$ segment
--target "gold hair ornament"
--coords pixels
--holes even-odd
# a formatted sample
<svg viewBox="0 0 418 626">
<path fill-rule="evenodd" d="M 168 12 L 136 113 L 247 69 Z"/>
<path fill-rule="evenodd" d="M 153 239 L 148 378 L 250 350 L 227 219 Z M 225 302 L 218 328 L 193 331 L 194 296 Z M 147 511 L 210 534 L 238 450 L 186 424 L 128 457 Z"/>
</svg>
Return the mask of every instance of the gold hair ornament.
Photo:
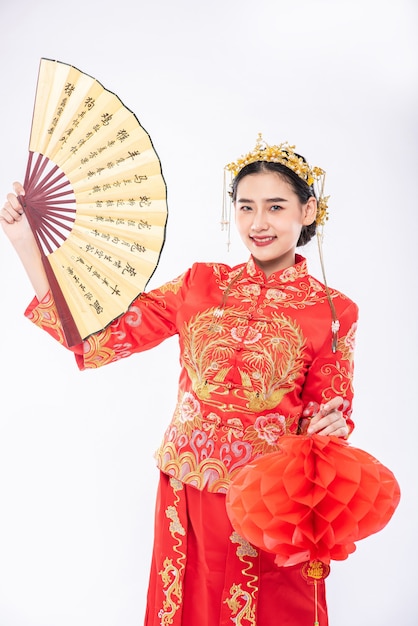
<svg viewBox="0 0 418 626">
<path fill-rule="evenodd" d="M 300 156 L 295 153 L 295 147 L 286 142 L 276 145 L 271 146 L 262 138 L 262 134 L 259 133 L 255 148 L 250 152 L 242 156 L 235 162 L 231 162 L 224 167 L 228 170 L 231 171 L 234 177 L 247 165 L 254 162 L 263 161 L 280 163 L 291 169 L 303 180 L 310 186 L 316 178 L 324 173 L 322 169 L 317 167 L 311 168 L 307 162 Z"/>
<path fill-rule="evenodd" d="M 224 185 L 223 204 L 221 224 L 222 230 L 227 230 L 228 234 L 227 246 L 229 250 L 230 243 L 231 207 L 232 184 L 233 180 L 246 165 L 260 161 L 279 163 L 290 169 L 313 189 L 317 198 L 317 208 L 316 221 L 317 225 L 323 227 L 328 218 L 328 204 L 329 196 L 324 196 L 325 177 L 326 173 L 321 167 L 312 167 L 299 155 L 295 151 L 295 146 L 286 142 L 276 145 L 268 145 L 259 133 L 255 148 L 250 152 L 225 166 L 224 171 Z M 227 182 L 228 171 L 231 179 Z"/>
<path fill-rule="evenodd" d="M 323 228 L 329 216 L 328 211 L 328 204 L 329 196 L 324 195 L 325 178 L 326 172 L 317 166 L 312 167 L 299 155 L 295 151 L 295 146 L 286 142 L 276 145 L 268 145 L 259 133 L 255 148 L 250 152 L 225 166 L 224 171 L 224 188 L 221 226 L 222 230 L 227 230 L 227 246 L 229 251 L 230 243 L 230 234 L 232 203 L 232 181 L 246 165 L 256 162 L 263 161 L 281 164 L 290 169 L 309 186 L 313 188 L 317 199 L 317 206 L 316 223 L 318 228 L 316 232 L 322 273 L 326 292 L 332 315 L 332 351 L 335 352 L 337 348 L 339 324 L 330 292 L 326 280 L 322 246 L 323 234 Z M 227 181 L 228 171 L 230 175 L 230 182 Z"/>
</svg>

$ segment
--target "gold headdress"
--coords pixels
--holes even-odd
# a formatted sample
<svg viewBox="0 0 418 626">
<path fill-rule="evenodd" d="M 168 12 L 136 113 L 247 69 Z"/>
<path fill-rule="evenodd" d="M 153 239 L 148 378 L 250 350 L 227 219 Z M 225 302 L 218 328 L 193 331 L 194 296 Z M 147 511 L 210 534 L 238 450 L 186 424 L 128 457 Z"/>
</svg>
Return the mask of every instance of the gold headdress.
<svg viewBox="0 0 418 626">
<path fill-rule="evenodd" d="M 233 179 L 248 164 L 260 161 L 279 163 L 289 168 L 300 178 L 310 186 L 313 187 L 318 201 L 318 206 L 316 220 L 317 225 L 323 226 L 328 218 L 328 202 L 329 196 L 324 196 L 325 171 L 318 167 L 312 167 L 299 155 L 295 151 L 295 146 L 290 145 L 286 142 L 276 145 L 269 145 L 263 140 L 261 132 L 259 133 L 255 148 L 250 152 L 225 166 L 225 172 L 230 172 Z M 229 225 L 229 219 L 226 219 L 226 210 L 223 216 L 222 226 Z"/>
<path fill-rule="evenodd" d="M 312 188 L 317 198 L 317 206 L 316 223 L 320 230 L 316 232 L 322 273 L 328 299 L 332 315 L 332 348 L 335 353 L 338 337 L 339 323 L 326 280 L 322 246 L 324 224 L 328 219 L 328 204 L 329 196 L 324 196 L 325 171 L 318 167 L 312 167 L 299 155 L 295 151 L 295 147 L 286 142 L 276 145 L 268 145 L 263 138 L 260 132 L 255 147 L 251 152 L 224 166 L 224 194 L 221 226 L 228 231 L 228 249 L 230 244 L 231 202 L 231 184 L 233 180 L 246 165 L 256 162 L 263 161 L 281 164 L 292 170 L 295 174 Z M 231 179 L 227 184 L 227 175 L 229 171 Z"/>
</svg>

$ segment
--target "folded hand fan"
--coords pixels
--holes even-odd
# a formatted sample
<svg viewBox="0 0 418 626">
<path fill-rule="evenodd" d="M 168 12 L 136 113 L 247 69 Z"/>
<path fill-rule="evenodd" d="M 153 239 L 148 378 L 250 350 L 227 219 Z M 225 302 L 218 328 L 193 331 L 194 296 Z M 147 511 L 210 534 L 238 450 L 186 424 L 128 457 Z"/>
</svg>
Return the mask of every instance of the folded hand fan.
<svg viewBox="0 0 418 626">
<path fill-rule="evenodd" d="M 40 65 L 29 147 L 29 156 L 24 184 L 25 196 L 21 198 L 29 223 L 37 241 L 68 345 L 76 345 L 91 334 L 102 329 L 126 310 L 144 288 L 156 268 L 164 241 L 167 216 L 166 189 L 159 160 L 149 136 L 136 117 L 115 94 L 107 90 L 94 78 L 65 63 L 42 58 Z"/>
</svg>

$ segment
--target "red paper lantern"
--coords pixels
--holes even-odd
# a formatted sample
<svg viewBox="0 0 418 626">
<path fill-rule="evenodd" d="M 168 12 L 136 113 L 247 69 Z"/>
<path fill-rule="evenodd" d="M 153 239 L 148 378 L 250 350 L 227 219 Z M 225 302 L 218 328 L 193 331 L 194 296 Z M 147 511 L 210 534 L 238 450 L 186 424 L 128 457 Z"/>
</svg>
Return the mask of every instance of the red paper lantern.
<svg viewBox="0 0 418 626">
<path fill-rule="evenodd" d="M 356 549 L 355 542 L 381 530 L 390 520 L 400 500 L 400 488 L 392 472 L 371 455 L 338 438 L 318 435 L 308 436 L 287 435 L 281 438 L 279 451 L 258 458 L 240 470 L 233 479 L 226 497 L 227 511 L 234 529 L 255 546 L 276 554 L 276 563 L 281 566 L 292 565 L 310 560 L 319 560 L 327 564 L 332 560 L 344 560 Z"/>
</svg>

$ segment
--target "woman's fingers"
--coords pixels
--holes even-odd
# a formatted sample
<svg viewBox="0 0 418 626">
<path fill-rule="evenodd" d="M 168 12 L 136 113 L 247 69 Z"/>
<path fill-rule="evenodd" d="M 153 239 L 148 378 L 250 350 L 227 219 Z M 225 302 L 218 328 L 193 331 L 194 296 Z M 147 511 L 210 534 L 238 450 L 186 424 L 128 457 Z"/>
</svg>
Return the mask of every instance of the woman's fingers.
<svg viewBox="0 0 418 626">
<path fill-rule="evenodd" d="M 16 196 L 23 196 L 25 195 L 25 191 L 22 184 L 19 182 L 17 181 L 13 183 L 13 188 L 15 192 Z"/>
<path fill-rule="evenodd" d="M 20 221 L 22 215 L 24 211 L 18 196 L 24 196 L 25 192 L 23 187 L 20 182 L 15 182 L 13 186 L 15 193 L 11 193 L 7 194 L 6 200 L 0 212 L 0 219 L 9 224 L 13 224 L 15 222 Z"/>
<path fill-rule="evenodd" d="M 347 437 L 349 434 L 349 428 L 345 420 L 341 414 L 341 416 L 332 421 L 328 421 L 327 418 L 324 418 L 311 428 L 310 426 L 308 429 L 308 434 L 319 434 L 324 436 L 328 436 Z"/>
<path fill-rule="evenodd" d="M 346 437 L 349 433 L 349 428 L 343 415 L 340 409 L 344 403 L 343 397 L 335 397 L 322 406 L 316 415 L 311 418 L 309 426 L 307 430 L 308 434 L 335 435 L 333 436 Z"/>
<path fill-rule="evenodd" d="M 23 209 L 16 197 L 9 193 L 3 207 L 0 212 L 0 217 L 5 221 L 10 224 L 11 224 L 20 220 L 23 213 Z"/>
</svg>

